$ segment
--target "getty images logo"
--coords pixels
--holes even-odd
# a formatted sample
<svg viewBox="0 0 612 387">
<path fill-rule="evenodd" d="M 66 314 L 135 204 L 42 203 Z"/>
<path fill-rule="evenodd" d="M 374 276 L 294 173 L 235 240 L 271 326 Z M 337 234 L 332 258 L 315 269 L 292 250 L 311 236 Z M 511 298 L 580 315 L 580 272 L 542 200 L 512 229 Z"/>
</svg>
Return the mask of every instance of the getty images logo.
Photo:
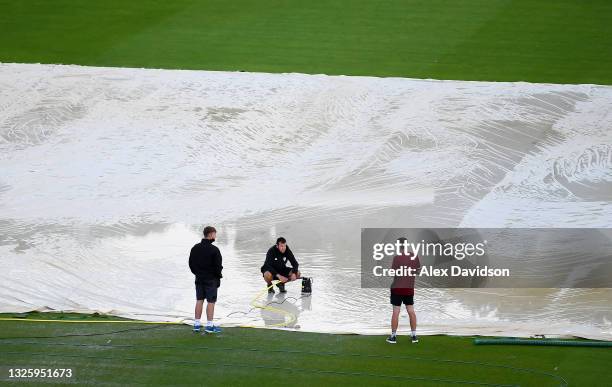
<svg viewBox="0 0 612 387">
<path fill-rule="evenodd" d="M 415 243 L 404 240 L 402 241 L 398 240 L 393 243 L 373 243 L 372 258 L 377 261 L 382 259 L 386 256 L 405 255 L 412 253 L 416 256 L 441 256 L 452 257 L 458 260 L 475 256 L 479 257 L 485 255 L 485 248 L 487 241 L 475 243 L 467 242 L 452 243 L 448 242 L 444 243 L 440 242 L 425 242 L 425 240 Z"/>
</svg>

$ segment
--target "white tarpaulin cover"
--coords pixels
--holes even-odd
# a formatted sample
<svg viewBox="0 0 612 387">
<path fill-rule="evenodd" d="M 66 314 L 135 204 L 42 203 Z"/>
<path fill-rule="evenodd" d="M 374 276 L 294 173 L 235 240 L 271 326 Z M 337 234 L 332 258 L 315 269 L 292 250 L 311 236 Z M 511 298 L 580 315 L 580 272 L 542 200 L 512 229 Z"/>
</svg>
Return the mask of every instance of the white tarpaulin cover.
<svg viewBox="0 0 612 387">
<path fill-rule="evenodd" d="M 286 237 L 305 275 L 314 277 L 312 297 L 301 298 L 298 283 L 290 284 L 287 295 L 262 300 L 296 315 L 295 329 L 326 332 L 387 333 L 390 315 L 387 289 L 360 289 L 360 227 L 611 227 L 612 219 L 612 88 L 602 86 L 444 81 L 313 75 L 154 70 L 0 63 L 0 312 L 39 310 L 96 311 L 147 320 L 180 320 L 192 318 L 194 299 L 193 277 L 187 266 L 188 251 L 200 238 L 203 225 L 216 225 L 225 268 L 216 313 L 220 324 L 275 324 L 284 316 L 249 307 L 253 297 L 264 285 L 259 270 L 267 250 L 279 235 Z M 438 333 L 524 336 L 540 334 L 612 339 L 612 289 L 422 289 L 415 295 L 420 333 Z M 409 329 L 405 315 L 400 322 L 401 329 Z"/>
</svg>

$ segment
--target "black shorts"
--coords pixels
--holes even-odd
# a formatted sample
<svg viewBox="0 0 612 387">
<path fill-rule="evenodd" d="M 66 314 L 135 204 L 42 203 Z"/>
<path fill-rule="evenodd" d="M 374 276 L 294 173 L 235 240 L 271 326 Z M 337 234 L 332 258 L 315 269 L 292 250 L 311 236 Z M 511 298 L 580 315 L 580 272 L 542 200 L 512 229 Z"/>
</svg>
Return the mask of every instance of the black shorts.
<svg viewBox="0 0 612 387">
<path fill-rule="evenodd" d="M 285 268 L 278 271 L 277 270 L 277 274 L 279 274 L 285 277 L 289 277 L 291 273 L 292 271 L 293 273 L 293 269 L 289 268 Z M 264 275 L 266 271 L 270 271 L 269 270 L 265 270 L 263 267 L 261 270 Z M 273 275 L 274 279 L 276 279 L 276 275 Z"/>
<path fill-rule="evenodd" d="M 414 305 L 414 296 L 412 295 L 400 295 L 392 293 L 391 292 L 390 299 L 390 303 L 395 306 L 400 306 L 403 304 L 402 303 L 406 305 Z"/>
<path fill-rule="evenodd" d="M 217 299 L 218 280 L 195 280 L 196 294 L 196 300 L 202 300 L 206 299 L 210 303 L 215 303 Z"/>
</svg>

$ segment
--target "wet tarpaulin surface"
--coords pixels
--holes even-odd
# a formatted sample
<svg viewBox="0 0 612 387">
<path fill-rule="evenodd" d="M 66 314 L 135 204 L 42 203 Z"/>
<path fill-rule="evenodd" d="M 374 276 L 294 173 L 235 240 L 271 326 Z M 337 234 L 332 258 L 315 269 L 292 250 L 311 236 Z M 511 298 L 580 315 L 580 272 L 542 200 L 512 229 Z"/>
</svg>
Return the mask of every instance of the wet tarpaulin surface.
<svg viewBox="0 0 612 387">
<path fill-rule="evenodd" d="M 266 74 L 102 68 L 70 66 L 4 64 L 0 66 L 0 302 L 0 311 L 49 310 L 100 311 L 133 318 L 181 320 L 192 316 L 194 295 L 193 278 L 187 267 L 187 254 L 206 224 L 216 225 L 225 268 L 217 309 L 220 324 L 275 324 L 283 316 L 251 308 L 250 302 L 264 284 L 259 271 L 267 250 L 281 234 L 296 254 L 304 274 L 314 278 L 312 297 L 301 297 L 297 284 L 288 285 L 289 293 L 262 300 L 297 315 L 294 329 L 329 332 L 386 333 L 390 311 L 387 289 L 360 289 L 360 228 L 369 227 L 610 227 L 612 220 L 612 88 L 604 86 L 469 82 L 290 74 Z M 424 289 L 417 292 L 415 305 L 422 333 L 514 335 L 573 335 L 602 339 L 612 339 L 612 289 Z"/>
</svg>

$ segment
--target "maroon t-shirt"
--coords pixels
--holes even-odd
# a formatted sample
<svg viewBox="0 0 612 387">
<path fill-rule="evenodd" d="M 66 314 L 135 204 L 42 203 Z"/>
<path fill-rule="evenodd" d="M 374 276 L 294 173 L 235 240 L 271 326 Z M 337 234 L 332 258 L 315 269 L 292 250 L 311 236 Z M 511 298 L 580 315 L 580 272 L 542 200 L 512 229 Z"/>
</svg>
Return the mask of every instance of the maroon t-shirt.
<svg viewBox="0 0 612 387">
<path fill-rule="evenodd" d="M 414 290 L 415 276 L 396 276 L 391 287 L 391 293 L 399 295 L 407 295 L 409 296 L 414 295 Z M 408 255 L 403 255 L 395 256 L 393 260 L 392 267 L 393 269 L 397 269 L 403 266 L 413 268 L 413 272 L 417 274 L 420 267 L 420 262 L 418 256 L 412 259 L 414 253 L 408 253 Z"/>
</svg>

